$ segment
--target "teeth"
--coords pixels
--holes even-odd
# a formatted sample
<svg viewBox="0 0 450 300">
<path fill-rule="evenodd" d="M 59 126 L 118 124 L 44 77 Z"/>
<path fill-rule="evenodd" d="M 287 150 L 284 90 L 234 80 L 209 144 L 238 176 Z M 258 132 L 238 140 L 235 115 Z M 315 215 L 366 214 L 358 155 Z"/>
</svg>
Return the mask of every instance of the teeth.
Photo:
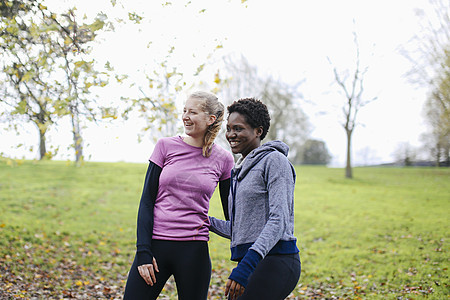
<svg viewBox="0 0 450 300">
<path fill-rule="evenodd" d="M 233 147 L 237 145 L 239 143 L 237 142 L 230 142 L 230 145 Z"/>
</svg>

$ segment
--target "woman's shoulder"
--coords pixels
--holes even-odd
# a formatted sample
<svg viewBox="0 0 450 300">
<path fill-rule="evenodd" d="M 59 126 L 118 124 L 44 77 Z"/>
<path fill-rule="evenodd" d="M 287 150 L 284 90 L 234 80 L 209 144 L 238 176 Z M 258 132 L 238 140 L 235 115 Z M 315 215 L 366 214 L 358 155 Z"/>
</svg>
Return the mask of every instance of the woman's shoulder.
<svg viewBox="0 0 450 300">
<path fill-rule="evenodd" d="M 178 143 L 177 138 L 176 136 L 174 137 L 162 137 L 157 140 L 155 145 L 154 148 L 153 153 L 168 153 L 166 152 L 171 150 L 169 149 L 174 149 L 178 147 L 179 145 L 179 141 Z"/>
<path fill-rule="evenodd" d="M 280 168 L 286 167 L 290 167 L 292 164 L 286 155 L 278 151 L 271 151 L 265 158 L 265 164 L 271 166 L 269 165 L 273 165 Z"/>
<path fill-rule="evenodd" d="M 158 139 L 156 144 L 165 145 L 175 144 L 179 144 L 181 140 L 182 139 L 178 136 L 172 136 L 168 137 L 162 137 Z"/>
<path fill-rule="evenodd" d="M 170 136 L 168 137 L 162 137 L 158 139 L 158 141 L 167 142 L 176 142 L 181 140 L 181 137 L 179 136 Z"/>
</svg>

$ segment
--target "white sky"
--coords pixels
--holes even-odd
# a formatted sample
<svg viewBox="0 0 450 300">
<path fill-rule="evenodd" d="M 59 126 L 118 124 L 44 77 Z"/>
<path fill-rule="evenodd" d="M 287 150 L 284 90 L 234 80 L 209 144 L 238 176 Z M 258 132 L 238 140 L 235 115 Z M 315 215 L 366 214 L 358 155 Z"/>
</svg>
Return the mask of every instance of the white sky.
<svg viewBox="0 0 450 300">
<path fill-rule="evenodd" d="M 314 104 L 301 103 L 303 109 L 308 115 L 314 130 L 311 137 L 325 141 L 333 157 L 332 166 L 343 166 L 345 162 L 346 141 L 345 132 L 340 123 L 342 119 L 341 109 L 344 99 L 334 84 L 332 69 L 327 57 L 341 70 L 352 68 L 355 55 L 352 31 L 356 29 L 359 39 L 362 65 L 369 67 L 365 82 L 365 97 L 378 99 L 361 110 L 358 118 L 360 122 L 353 135 L 353 160 L 354 164 L 389 162 L 399 143 L 407 142 L 414 146 L 420 146 L 420 136 L 425 130 L 422 117 L 422 107 L 426 96 L 424 91 L 416 89 L 402 76 L 411 66 L 399 53 L 399 46 L 407 43 L 419 29 L 413 9 L 427 7 L 428 0 L 381 0 L 377 1 L 361 0 L 321 0 L 311 1 L 289 0 L 249 0 L 243 5 L 237 0 L 194 0 L 187 8 L 180 4 L 187 1 L 172 1 L 174 5 L 164 8 L 156 1 L 124 0 L 128 8 L 147 17 L 140 26 L 126 27 L 104 36 L 102 43 L 95 52 L 97 61 L 110 60 L 117 70 L 132 75 L 138 83 L 142 75 L 142 70 L 151 68 L 151 62 L 164 56 L 169 45 L 175 45 L 177 51 L 175 55 L 177 66 L 187 69 L 198 64 L 214 45 L 221 41 L 224 47 L 215 58 L 229 53 L 242 54 L 264 74 L 270 74 L 292 84 L 306 78 L 300 89 L 306 99 Z M 137 143 L 137 136 L 140 126 L 136 126 L 136 119 L 125 123 L 93 125 L 84 130 L 86 159 L 94 161 L 113 161 L 146 162 L 152 151 L 153 144 L 149 133 L 145 134 L 143 143 Z M 30 125 L 22 127 L 20 136 L 2 131 L 0 153 L 10 157 L 38 158 L 37 130 Z M 67 150 L 72 138 L 66 123 L 60 122 L 60 128 L 51 129 L 48 145 L 61 145 L 57 159 L 73 159 L 72 150 Z M 79 11 L 92 15 L 102 9 L 111 17 L 109 0 L 84 0 L 70 1 L 52 0 L 47 2 L 51 8 L 75 3 Z M 102 95 L 106 97 L 116 97 L 135 92 L 124 87 L 114 90 L 108 88 Z M 30 146 L 35 144 L 33 152 L 14 146 L 20 143 Z M 197 13 L 201 8 L 206 8 L 205 13 Z M 150 48 L 145 47 L 149 41 L 153 42 Z M 210 68 L 215 71 L 213 63 Z"/>
</svg>

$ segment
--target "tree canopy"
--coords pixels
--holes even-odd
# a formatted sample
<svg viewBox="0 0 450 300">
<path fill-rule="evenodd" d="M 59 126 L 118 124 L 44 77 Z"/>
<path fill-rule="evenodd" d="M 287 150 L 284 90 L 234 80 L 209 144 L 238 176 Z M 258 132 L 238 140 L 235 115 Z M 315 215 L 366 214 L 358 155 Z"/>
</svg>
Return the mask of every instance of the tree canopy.
<svg viewBox="0 0 450 300">
<path fill-rule="evenodd" d="M 417 86 L 426 88 L 428 91 L 428 97 L 424 107 L 424 113 L 425 119 L 428 125 L 428 131 L 423 135 L 424 147 L 428 152 L 438 166 L 443 161 L 450 166 L 450 5 L 448 1 L 436 0 L 429 0 L 430 5 L 426 8 L 417 10 L 418 20 L 422 30 L 413 38 L 409 44 L 404 47 L 403 52 L 404 56 L 408 58 L 412 64 L 412 66 L 407 75 L 411 82 Z"/>
<path fill-rule="evenodd" d="M 0 80 L 3 86 L 1 93 L 0 101 L 4 109 L 0 113 L 3 119 L 9 122 L 10 128 L 14 128 L 18 121 L 30 121 L 34 123 L 39 132 L 39 159 L 50 158 L 55 154 L 47 150 L 46 139 L 46 134 L 49 128 L 62 118 L 69 115 L 72 120 L 72 131 L 74 138 L 74 146 L 77 162 L 82 159 L 82 150 L 80 121 L 81 115 L 91 121 L 109 109 L 95 102 L 90 96 L 94 87 L 104 87 L 107 83 L 106 72 L 97 71 L 95 61 L 88 57 L 90 50 L 90 43 L 94 41 L 98 31 L 104 28 L 106 16 L 100 15 L 91 22 L 81 22 L 77 20 L 76 9 L 71 9 L 61 14 L 54 13 L 38 1 L 30 0 L 20 2 L 14 0 L 1 2 L 0 44 L 3 50 L 2 55 L 2 65 L 3 75 Z"/>
<path fill-rule="evenodd" d="M 160 52 L 161 44 L 153 52 L 152 35 L 145 42 L 152 58 L 142 57 L 150 66 L 144 65 L 132 79 L 118 71 L 115 65 L 94 51 L 108 35 L 105 33 L 124 28 L 138 33 L 152 23 L 149 16 L 134 11 L 122 1 L 110 1 L 111 7 L 105 8 L 107 13 L 97 13 L 94 17 L 79 13 L 76 7 L 68 7 L 62 11 L 44 5 L 45 2 L 36 0 L 3 0 L 0 5 L 0 45 L 2 49 L 0 67 L 3 71 L 0 77 L 2 88 L 0 92 L 0 121 L 7 124 L 9 129 L 18 131 L 18 124 L 33 122 L 39 133 L 39 159 L 51 158 L 58 152 L 58 145 L 49 152 L 46 138 L 50 128 L 58 127 L 60 122 L 70 120 L 72 140 L 76 163 L 83 161 L 84 141 L 81 133 L 87 124 L 105 119 L 116 119 L 121 117 L 125 120 L 136 117 L 144 122 L 143 133 L 152 131 L 152 136 L 156 138 L 158 134 L 173 135 L 177 130 L 177 98 L 181 92 L 186 92 L 198 84 L 198 75 L 202 73 L 205 65 L 215 52 L 222 48 L 220 40 L 210 41 L 205 54 L 196 53 L 198 65 L 189 62 L 189 67 L 181 67 L 178 55 L 184 50 L 177 48 L 175 35 L 168 41 L 166 50 Z M 176 4 L 162 0 L 156 4 L 169 11 L 184 10 L 202 15 L 207 14 L 207 10 L 196 11 L 197 6 L 192 6 L 191 1 Z M 123 93 L 114 95 L 114 101 L 104 94 L 100 97 L 96 94 L 105 86 L 111 87 L 114 82 L 126 87 Z"/>
</svg>

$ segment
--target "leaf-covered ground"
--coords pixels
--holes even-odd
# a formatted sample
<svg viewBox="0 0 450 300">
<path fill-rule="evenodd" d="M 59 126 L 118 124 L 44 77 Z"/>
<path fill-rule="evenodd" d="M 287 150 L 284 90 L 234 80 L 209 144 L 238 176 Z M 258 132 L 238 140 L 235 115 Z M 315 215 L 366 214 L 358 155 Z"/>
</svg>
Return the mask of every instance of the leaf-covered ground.
<svg viewBox="0 0 450 300">
<path fill-rule="evenodd" d="M 448 271 L 450 257 L 448 252 L 450 197 L 450 169 L 401 169 L 361 168 L 355 169 L 355 179 L 350 181 L 343 178 L 343 170 L 301 166 L 297 169 L 296 204 L 296 232 L 302 260 L 302 274 L 297 287 L 289 299 L 448 299 L 450 294 Z M 134 253 L 136 212 L 146 166 L 137 164 L 112 164 L 90 163 L 78 169 L 62 162 L 26 162 L 20 166 L 8 166 L 0 161 L 0 299 L 122 299 L 126 278 Z M 213 268 L 209 299 L 224 299 L 224 284 L 234 264 L 229 261 L 229 242 L 212 234 L 209 246 Z M 170 279 L 159 299 L 177 299 L 174 281 Z M 220 202 L 215 195 L 211 202 L 211 213 L 220 216 Z"/>
<path fill-rule="evenodd" d="M 101 239 L 98 244 L 90 244 L 79 240 L 74 236 L 59 234 L 30 233 L 17 227 L 12 227 L 1 224 L 0 229 L 2 253 L 0 257 L 0 299 L 122 299 L 124 286 L 126 281 L 126 271 L 129 266 L 123 263 L 120 251 L 113 247 L 108 251 L 109 246 Z M 219 299 L 223 298 L 222 284 L 228 274 L 228 270 L 224 268 L 213 269 L 210 292 L 210 299 Z M 160 299 L 176 299 L 176 288 L 172 277 L 167 283 L 161 295 Z"/>
</svg>

